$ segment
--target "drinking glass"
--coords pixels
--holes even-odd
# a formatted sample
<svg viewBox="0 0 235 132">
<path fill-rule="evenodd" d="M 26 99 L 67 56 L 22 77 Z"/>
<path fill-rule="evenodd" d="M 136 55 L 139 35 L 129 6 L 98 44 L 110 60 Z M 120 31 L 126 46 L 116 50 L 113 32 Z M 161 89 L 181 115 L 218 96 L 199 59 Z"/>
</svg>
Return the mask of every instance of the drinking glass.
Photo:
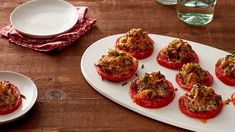
<svg viewBox="0 0 235 132">
<path fill-rule="evenodd" d="M 177 0 L 177 15 L 179 19 L 188 24 L 198 26 L 205 25 L 212 21 L 214 15 L 214 11 L 216 3 L 216 0 Z"/>
<path fill-rule="evenodd" d="M 175 5 L 177 2 L 177 0 L 155 0 L 158 2 L 164 5 Z"/>
</svg>

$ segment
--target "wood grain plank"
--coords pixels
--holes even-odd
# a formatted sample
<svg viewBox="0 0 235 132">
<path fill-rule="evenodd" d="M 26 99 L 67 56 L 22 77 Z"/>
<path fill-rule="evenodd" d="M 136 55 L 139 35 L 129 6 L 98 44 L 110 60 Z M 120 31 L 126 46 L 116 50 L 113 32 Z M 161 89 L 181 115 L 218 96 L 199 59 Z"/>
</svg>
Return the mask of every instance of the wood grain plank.
<svg viewBox="0 0 235 132">
<path fill-rule="evenodd" d="M 86 48 L 96 41 L 104 37 L 115 34 L 124 33 L 133 27 L 140 27 L 150 33 L 165 35 L 189 40 L 202 43 L 226 51 L 235 53 L 235 13 L 232 13 L 235 5 L 235 0 L 217 0 L 214 19 L 210 24 L 200 27 L 194 27 L 183 23 L 176 17 L 175 6 L 164 6 L 157 3 L 153 0 L 67 0 L 75 6 L 89 6 L 88 16 L 97 19 L 96 26 L 76 41 L 70 46 L 57 53 L 47 54 L 38 52 L 9 43 L 7 39 L 3 37 L 0 38 L 0 71 L 14 71 L 24 74 L 32 79 L 36 84 L 38 88 L 39 94 L 36 104 L 30 112 L 20 119 L 8 124 L 0 125 L 0 131 L 33 132 L 40 132 L 44 131 L 53 132 L 97 131 L 121 131 L 125 132 L 130 131 L 170 131 L 174 132 L 183 131 L 188 131 L 144 117 L 136 113 L 122 107 L 109 100 L 98 93 L 86 82 L 81 73 L 80 66 L 81 57 Z M 28 0 L 0 0 L 0 27 L 10 24 L 9 17 L 14 8 Z"/>
</svg>

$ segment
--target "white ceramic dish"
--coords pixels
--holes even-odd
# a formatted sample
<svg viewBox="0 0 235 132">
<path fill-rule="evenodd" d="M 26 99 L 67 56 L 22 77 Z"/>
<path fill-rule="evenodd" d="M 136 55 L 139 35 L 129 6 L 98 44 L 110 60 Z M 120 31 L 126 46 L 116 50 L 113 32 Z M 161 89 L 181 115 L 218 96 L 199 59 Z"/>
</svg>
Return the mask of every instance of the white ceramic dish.
<svg viewBox="0 0 235 132">
<path fill-rule="evenodd" d="M 54 36 L 60 34 L 69 30 L 75 25 L 78 19 L 78 13 L 75 7 L 69 3 L 65 1 L 61 0 L 34 0 L 25 3 L 17 7 L 12 13 L 10 17 L 11 24 L 15 27 L 16 30 L 24 34 L 32 37 L 41 38 L 45 38 Z"/>
<path fill-rule="evenodd" d="M 22 97 L 22 103 L 20 107 L 15 111 L 9 114 L 4 115 L 0 115 L 0 124 L 6 123 L 17 119 L 19 118 L 28 112 L 32 107 L 35 103 L 37 98 L 37 88 L 33 81 L 27 77 L 21 74 L 13 72 L 5 71 L 1 71 L 0 74 L 0 81 L 4 81 L 5 80 L 9 81 L 15 85 L 17 86 L 20 91 L 20 93 L 26 97 L 24 100 Z"/>
<path fill-rule="evenodd" d="M 81 59 L 81 67 L 82 73 L 84 77 L 92 87 L 96 90 L 101 94 L 113 101 L 125 107 L 138 113 L 153 119 L 173 125 L 179 127 L 195 131 L 221 131 L 234 131 L 235 113 L 235 107 L 231 104 L 225 107 L 220 114 L 216 117 L 208 120 L 205 124 L 201 123 L 198 119 L 193 119 L 186 116 L 179 111 L 178 104 L 178 98 L 186 92 L 179 87 L 175 81 L 175 76 L 177 73 L 177 71 L 168 69 L 161 66 L 156 62 L 156 57 L 158 53 L 163 47 L 176 38 L 159 35 L 150 34 L 149 36 L 153 39 L 155 43 L 155 47 L 154 51 L 152 55 L 146 59 L 139 61 L 139 67 L 137 72 L 139 76 L 140 75 L 146 72 L 157 71 L 161 71 L 166 77 L 166 79 L 170 80 L 175 87 L 179 89 L 176 92 L 176 96 L 172 103 L 165 107 L 158 109 L 147 109 L 139 106 L 132 102 L 129 96 L 128 92 L 130 84 L 123 86 L 122 85 L 125 81 L 121 83 L 114 83 L 106 80 L 102 81 L 101 77 L 97 73 L 93 64 L 97 63 L 101 56 L 107 53 L 108 49 L 114 48 L 114 44 L 116 40 L 120 35 L 116 35 L 107 37 L 97 41 L 87 48 Z M 199 56 L 200 65 L 205 69 L 206 69 L 213 75 L 214 81 L 212 86 L 218 94 L 219 93 L 225 99 L 230 98 L 231 94 L 235 92 L 235 88 L 225 85 L 215 76 L 214 69 L 215 64 L 219 58 L 221 58 L 225 56 L 230 53 L 221 50 L 198 43 L 190 41 L 188 41 Z M 132 82 L 137 76 L 134 76 L 126 82 Z M 144 64 L 144 69 L 140 69 L 142 64 Z"/>
</svg>

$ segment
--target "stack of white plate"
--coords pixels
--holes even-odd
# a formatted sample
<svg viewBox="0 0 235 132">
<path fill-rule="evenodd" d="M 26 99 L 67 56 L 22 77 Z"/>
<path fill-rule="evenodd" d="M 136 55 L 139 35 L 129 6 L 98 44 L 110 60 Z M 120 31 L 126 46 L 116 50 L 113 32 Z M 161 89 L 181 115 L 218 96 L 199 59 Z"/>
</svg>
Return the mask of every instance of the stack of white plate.
<svg viewBox="0 0 235 132">
<path fill-rule="evenodd" d="M 34 0 L 25 3 L 17 7 L 12 13 L 10 17 L 11 24 L 15 27 L 16 30 L 25 35 L 37 38 L 45 38 L 52 37 L 65 32 L 71 29 L 76 23 L 78 19 L 78 13 L 75 7 L 71 4 L 65 1 L 59 0 Z"/>
</svg>

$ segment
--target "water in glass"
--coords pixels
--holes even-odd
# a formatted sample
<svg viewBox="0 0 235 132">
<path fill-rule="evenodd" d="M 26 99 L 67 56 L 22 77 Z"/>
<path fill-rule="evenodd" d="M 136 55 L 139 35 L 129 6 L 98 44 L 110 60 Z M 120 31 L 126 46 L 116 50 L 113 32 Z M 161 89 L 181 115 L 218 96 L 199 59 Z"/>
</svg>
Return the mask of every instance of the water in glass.
<svg viewBox="0 0 235 132">
<path fill-rule="evenodd" d="M 193 25 L 199 26 L 201 25 L 205 25 L 209 23 L 213 18 L 215 5 L 216 4 L 216 0 L 177 0 L 177 14 L 179 19 L 188 24 Z"/>
</svg>

